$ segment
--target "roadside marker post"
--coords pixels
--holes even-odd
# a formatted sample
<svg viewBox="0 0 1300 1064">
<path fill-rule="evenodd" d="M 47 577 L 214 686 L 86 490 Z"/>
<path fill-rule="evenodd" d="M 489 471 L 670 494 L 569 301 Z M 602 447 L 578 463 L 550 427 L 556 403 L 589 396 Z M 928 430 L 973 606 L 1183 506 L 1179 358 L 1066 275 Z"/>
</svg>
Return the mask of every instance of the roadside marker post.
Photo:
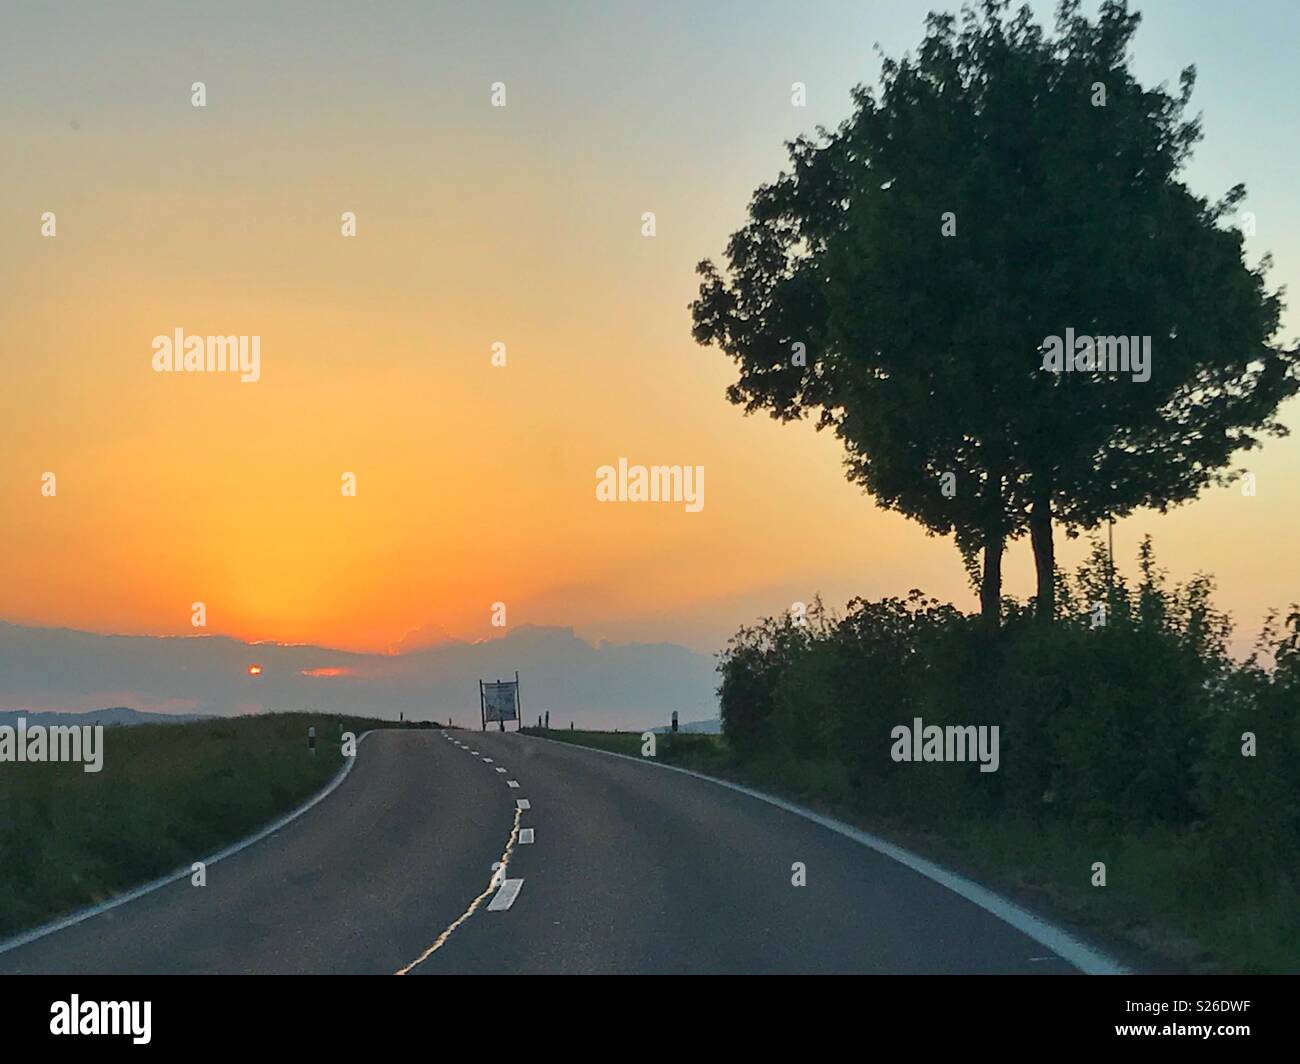
<svg viewBox="0 0 1300 1064">
<path fill-rule="evenodd" d="M 309 726 L 308 731 L 308 747 L 310 755 L 314 757 L 316 753 L 315 742 L 316 738 L 314 726 Z"/>
</svg>

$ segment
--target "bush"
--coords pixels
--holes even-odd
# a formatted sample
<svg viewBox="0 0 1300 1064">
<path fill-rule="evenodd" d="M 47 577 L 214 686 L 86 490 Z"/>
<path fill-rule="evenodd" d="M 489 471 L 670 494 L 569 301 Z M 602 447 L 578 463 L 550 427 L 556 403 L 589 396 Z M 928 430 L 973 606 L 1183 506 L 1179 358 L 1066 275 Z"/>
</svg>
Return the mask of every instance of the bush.
<svg viewBox="0 0 1300 1064">
<path fill-rule="evenodd" d="M 1239 665 L 1227 653 L 1231 622 L 1212 605 L 1213 583 L 1204 575 L 1170 588 L 1147 540 L 1142 545 L 1136 586 L 1114 571 L 1099 544 L 1073 577 L 1061 576 L 1063 617 L 1044 625 L 1012 600 L 1002 630 L 991 634 L 974 618 L 914 591 L 905 599 L 853 600 L 842 618 L 828 614 L 817 601 L 804 623 L 787 614 L 739 632 L 722 657 L 720 695 L 725 732 L 738 754 L 820 764 L 828 777 L 907 809 L 916 821 L 935 820 L 957 806 L 970 813 L 1065 820 L 1087 828 L 1166 827 L 1195 831 L 1225 869 L 1257 870 L 1266 856 L 1272 865 L 1295 870 L 1300 852 L 1300 708 L 1300 610 L 1266 632 L 1254 657 Z M 981 774 L 975 764 L 895 764 L 890 757 L 890 730 L 917 717 L 927 724 L 996 725 L 1000 728 L 1000 770 Z M 1257 735 L 1258 756 L 1242 757 L 1242 732 Z"/>
</svg>

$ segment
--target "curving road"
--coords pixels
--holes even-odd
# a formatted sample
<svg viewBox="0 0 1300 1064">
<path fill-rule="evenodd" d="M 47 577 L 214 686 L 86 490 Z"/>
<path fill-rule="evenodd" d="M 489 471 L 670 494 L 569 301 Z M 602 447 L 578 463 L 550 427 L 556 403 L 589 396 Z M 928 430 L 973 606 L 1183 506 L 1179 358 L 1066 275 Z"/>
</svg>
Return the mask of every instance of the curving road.
<svg viewBox="0 0 1300 1064">
<path fill-rule="evenodd" d="M 904 865 L 786 810 L 697 778 L 580 748 L 514 734 L 461 731 L 377 731 L 361 747 L 355 768 L 336 791 L 275 834 L 208 868 L 205 888 L 184 880 L 0 956 L 0 972 L 89 973 L 584 973 L 1068 973 L 1075 967 L 1002 920 Z M 806 866 L 807 886 L 791 885 L 793 863 Z M 492 869 L 506 855 L 505 873 Z"/>
</svg>

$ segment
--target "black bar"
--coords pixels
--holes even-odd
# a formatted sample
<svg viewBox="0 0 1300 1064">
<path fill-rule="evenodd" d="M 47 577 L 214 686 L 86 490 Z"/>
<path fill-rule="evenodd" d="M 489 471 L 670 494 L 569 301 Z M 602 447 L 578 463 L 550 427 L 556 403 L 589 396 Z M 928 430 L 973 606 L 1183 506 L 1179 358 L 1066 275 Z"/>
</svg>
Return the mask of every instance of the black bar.
<svg viewBox="0 0 1300 1064">
<path fill-rule="evenodd" d="M 1206 1047 L 1220 1059 L 1242 1059 L 1245 1051 L 1288 1047 L 1295 1035 L 1295 981 L 1280 977 L 1249 976 L 1007 977 L 972 976 L 857 976 L 830 980 L 792 977 L 747 980 L 731 989 L 744 995 L 745 1014 L 707 1009 L 682 1011 L 672 1022 L 696 1044 L 787 1041 L 792 1048 L 829 1025 L 867 1057 L 872 1046 L 889 1046 L 889 1056 L 928 1060 L 936 1048 L 964 1049 L 969 1055 L 1026 1049 L 1045 1059 L 1128 1045 L 1133 1056 Z M 114 1043 L 130 1052 L 151 1047 L 164 1051 L 246 1049 L 257 1044 L 337 1052 L 433 1039 L 433 1029 L 451 1022 L 465 1030 L 466 1021 L 501 1024 L 500 995 L 486 991 L 481 980 L 444 976 L 433 986 L 418 978 L 268 976 L 249 978 L 221 976 L 9 976 L 0 978 L 0 1011 L 6 1060 L 23 1060 L 12 1051 L 73 1047 L 94 1053 Z M 81 1003 L 130 1001 L 150 1003 L 149 1046 L 134 1044 L 130 1035 L 51 1034 L 52 1005 L 76 995 Z M 613 976 L 587 978 L 580 988 L 560 979 L 535 979 L 528 991 L 532 1015 L 560 1014 L 579 992 L 592 1015 L 621 1015 L 631 998 L 649 993 Z M 1118 1033 L 1117 1027 L 1172 1026 L 1248 1027 L 1248 1033 L 1200 1035 Z M 529 1046 L 550 1038 L 571 1045 L 571 1028 L 537 1023 L 529 1033 Z M 709 958 L 701 953 L 689 969 L 709 972 Z M 1166 1011 L 1148 1012 L 1142 1006 L 1165 1006 Z"/>
</svg>

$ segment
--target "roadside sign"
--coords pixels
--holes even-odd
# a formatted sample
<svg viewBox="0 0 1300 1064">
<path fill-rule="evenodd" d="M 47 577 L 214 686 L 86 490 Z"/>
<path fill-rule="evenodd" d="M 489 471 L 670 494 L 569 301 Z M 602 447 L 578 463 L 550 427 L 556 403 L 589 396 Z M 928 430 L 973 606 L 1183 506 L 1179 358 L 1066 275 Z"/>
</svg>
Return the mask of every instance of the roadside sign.
<svg viewBox="0 0 1300 1064">
<path fill-rule="evenodd" d="M 503 731 L 506 721 L 521 721 L 518 672 L 514 681 L 502 681 L 486 682 L 480 680 L 480 697 L 483 729 L 490 722 L 497 722 Z"/>
</svg>

